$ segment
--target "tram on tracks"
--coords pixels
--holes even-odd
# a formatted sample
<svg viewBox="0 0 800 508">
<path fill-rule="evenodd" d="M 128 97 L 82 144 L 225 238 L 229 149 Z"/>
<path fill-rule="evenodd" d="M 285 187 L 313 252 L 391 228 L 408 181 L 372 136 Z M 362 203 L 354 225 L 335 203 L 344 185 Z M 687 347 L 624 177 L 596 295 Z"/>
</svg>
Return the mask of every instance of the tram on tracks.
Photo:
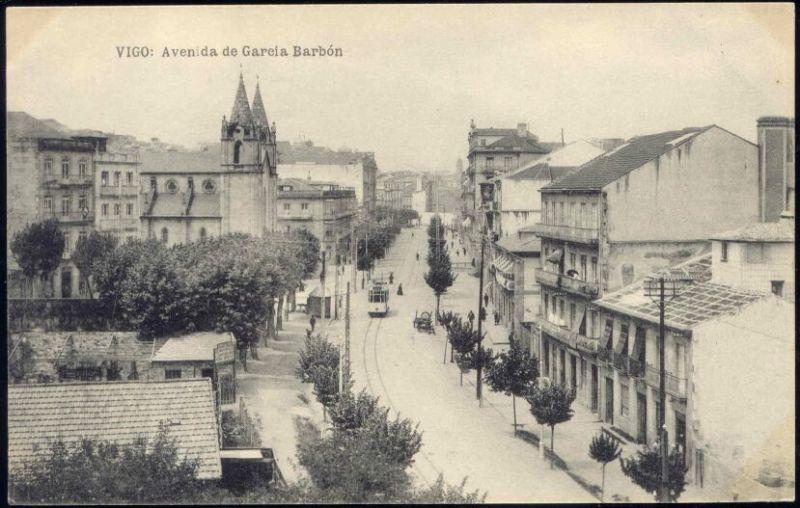
<svg viewBox="0 0 800 508">
<path fill-rule="evenodd" d="M 370 317 L 382 317 L 387 315 L 389 310 L 389 285 L 383 281 L 374 281 L 368 291 L 368 313 Z"/>
</svg>

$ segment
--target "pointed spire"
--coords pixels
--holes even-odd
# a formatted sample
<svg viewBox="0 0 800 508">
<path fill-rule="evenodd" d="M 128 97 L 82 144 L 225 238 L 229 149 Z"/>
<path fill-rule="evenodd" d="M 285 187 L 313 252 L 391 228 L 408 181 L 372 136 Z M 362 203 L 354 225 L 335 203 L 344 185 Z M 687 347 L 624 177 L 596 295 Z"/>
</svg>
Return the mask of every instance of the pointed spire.
<svg viewBox="0 0 800 508">
<path fill-rule="evenodd" d="M 269 129 L 269 124 L 266 113 L 261 96 L 259 83 L 257 76 L 257 81 L 252 108 L 252 114 L 256 125 L 265 127 Z"/>
<path fill-rule="evenodd" d="M 240 71 L 240 79 L 230 120 L 231 123 L 235 123 L 248 125 L 252 123 L 253 119 L 248 100 L 244 84 L 242 73 Z"/>
</svg>

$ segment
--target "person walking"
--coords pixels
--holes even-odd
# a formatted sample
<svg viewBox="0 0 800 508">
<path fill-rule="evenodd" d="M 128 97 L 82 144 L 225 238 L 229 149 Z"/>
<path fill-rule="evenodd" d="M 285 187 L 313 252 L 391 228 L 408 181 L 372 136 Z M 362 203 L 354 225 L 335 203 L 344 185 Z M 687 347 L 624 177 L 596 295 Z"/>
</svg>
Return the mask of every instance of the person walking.
<svg viewBox="0 0 800 508">
<path fill-rule="evenodd" d="M 392 284 L 393 284 L 394 279 L 393 272 L 390 272 L 389 279 L 390 286 Z"/>
<path fill-rule="evenodd" d="M 416 256 L 416 260 L 419 261 L 419 254 L 417 251 Z"/>
<path fill-rule="evenodd" d="M 471 310 L 470 310 L 467 316 L 471 326 L 472 326 L 473 322 L 474 322 L 475 316 L 474 312 Z"/>
<path fill-rule="evenodd" d="M 489 298 L 488 294 L 485 293 L 484 296 L 484 306 L 488 306 Z"/>
<path fill-rule="evenodd" d="M 311 331 L 313 332 L 315 328 L 316 320 L 314 315 L 312 314 L 310 321 Z"/>
<path fill-rule="evenodd" d="M 397 295 L 402 296 L 403 294 L 402 284 L 399 284 L 398 286 Z"/>
<path fill-rule="evenodd" d="M 499 324 L 499 315 L 495 310 L 494 315 L 494 322 L 496 326 Z"/>
</svg>

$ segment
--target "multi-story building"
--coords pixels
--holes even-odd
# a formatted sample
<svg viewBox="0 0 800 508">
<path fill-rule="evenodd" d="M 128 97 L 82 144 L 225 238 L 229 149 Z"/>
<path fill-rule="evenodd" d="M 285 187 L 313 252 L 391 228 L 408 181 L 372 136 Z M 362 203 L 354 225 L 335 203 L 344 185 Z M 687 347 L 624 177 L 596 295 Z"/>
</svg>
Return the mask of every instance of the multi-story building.
<svg viewBox="0 0 800 508">
<path fill-rule="evenodd" d="M 429 173 L 426 179 L 423 183 L 426 194 L 426 211 L 430 212 L 451 213 L 455 213 L 459 211 L 459 199 L 461 182 L 462 168 L 455 173 Z"/>
<path fill-rule="evenodd" d="M 793 280 L 786 269 L 793 266 L 794 220 L 788 219 L 785 224 L 769 223 L 744 228 L 713 241 L 712 252 L 653 276 L 685 281 L 675 295 L 670 294 L 665 313 L 664 357 L 665 365 L 665 425 L 670 446 L 676 445 L 684 452 L 690 478 L 701 488 L 720 486 L 740 494 L 740 500 L 773 498 L 766 486 L 777 477 L 790 478 L 794 469 L 793 433 L 794 327 L 794 303 L 780 297 L 784 280 L 776 287 L 774 270 L 768 270 L 769 264 Z M 641 280 L 594 301 L 603 332 L 588 340 L 598 342 L 597 369 L 592 365 L 590 377 L 582 360 L 579 376 L 574 369 L 565 381 L 563 366 L 559 369 L 561 380 L 588 394 L 603 420 L 638 442 L 652 444 L 657 440 L 660 393 L 659 362 L 659 311 L 656 298 L 647 297 Z M 734 236 L 738 241 L 724 247 Z"/>
<path fill-rule="evenodd" d="M 374 153 L 370 152 L 362 152 L 343 149 L 338 151 L 316 146 L 310 141 L 297 143 L 283 142 L 278 142 L 278 152 L 279 156 L 278 173 L 281 179 L 294 178 L 304 180 L 320 180 L 329 181 L 342 186 L 355 186 L 356 198 L 359 206 L 363 207 L 366 213 L 373 213 L 376 205 L 376 186 L 378 169 Z"/>
<path fill-rule="evenodd" d="M 313 234 L 320 242 L 321 249 L 325 252 L 328 259 L 334 262 L 336 253 L 347 258 L 349 254 L 349 244 L 352 224 L 357 212 L 355 191 L 352 187 L 344 188 L 335 183 L 293 179 L 280 179 L 278 185 L 278 230 L 288 232 L 304 229 Z"/>
<path fill-rule="evenodd" d="M 393 172 L 391 173 L 382 173 L 377 177 L 376 196 L 377 206 L 386 208 L 401 209 L 413 209 L 414 192 L 422 191 L 424 186 L 423 181 L 423 176 L 410 172 Z"/>
<path fill-rule="evenodd" d="M 488 292 L 502 324 L 518 338 L 524 338 L 528 347 L 536 346 L 531 344 L 531 334 L 523 330 L 523 323 L 535 321 L 538 315 L 538 305 L 526 307 L 526 302 L 539 301 L 539 287 L 535 280 L 535 271 L 541 268 L 540 241 L 535 235 L 516 234 L 504 237 L 493 243 L 493 252 L 489 266 L 490 282 Z"/>
<path fill-rule="evenodd" d="M 212 151 L 192 152 L 146 152 L 142 154 L 141 178 L 142 206 L 142 236 L 157 238 L 170 245 L 223 234 L 239 232 L 260 236 L 277 228 L 276 204 L 277 200 L 276 141 L 275 124 L 269 124 L 257 84 L 251 110 L 243 80 L 241 74 L 230 120 L 222 119 L 219 154 Z"/>
<path fill-rule="evenodd" d="M 95 181 L 94 185 L 96 206 L 95 223 L 97 230 L 110 232 L 120 241 L 129 241 L 140 237 L 140 205 L 139 201 L 140 187 L 139 167 L 141 163 L 138 153 L 114 153 L 107 152 L 98 154 L 95 158 Z"/>
<path fill-rule="evenodd" d="M 590 383 L 579 394 L 579 400 L 598 412 L 599 368 L 597 349 L 604 323 L 589 303 L 603 295 L 628 285 L 653 271 L 677 264 L 708 250 L 708 238 L 715 232 L 756 221 L 758 217 L 758 146 L 714 125 L 636 137 L 540 190 L 542 197 L 542 220 L 533 230 L 541 238 L 544 266 L 535 277 L 541 286 L 540 357 L 543 374 L 575 387 L 578 372 L 589 372 Z"/>
<path fill-rule="evenodd" d="M 779 117 L 762 117 L 757 120 L 758 143 L 761 148 L 759 156 L 759 164 L 762 169 L 759 184 L 760 221 L 765 222 L 777 221 L 781 213 L 786 209 L 794 213 L 795 187 L 794 142 L 795 130 L 793 118 Z"/>
</svg>

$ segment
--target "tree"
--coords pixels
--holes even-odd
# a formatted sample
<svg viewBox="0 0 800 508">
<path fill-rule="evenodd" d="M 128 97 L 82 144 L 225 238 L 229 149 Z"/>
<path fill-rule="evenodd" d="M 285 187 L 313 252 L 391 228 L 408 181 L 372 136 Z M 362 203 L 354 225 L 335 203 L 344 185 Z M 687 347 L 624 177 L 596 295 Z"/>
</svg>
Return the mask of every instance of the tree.
<svg viewBox="0 0 800 508">
<path fill-rule="evenodd" d="M 25 380 L 28 376 L 34 372 L 35 366 L 35 362 L 33 356 L 33 349 L 24 337 L 15 341 L 10 338 L 7 341 L 8 363 L 8 371 L 9 379 L 15 383 L 19 383 Z"/>
<path fill-rule="evenodd" d="M 594 436 L 590 444 L 589 451 L 590 457 L 596 461 L 602 463 L 601 497 L 599 501 L 603 502 L 605 478 L 605 470 L 607 463 L 611 462 L 619 457 L 621 453 L 621 449 L 617 440 L 601 432 Z"/>
<path fill-rule="evenodd" d="M 658 495 L 661 475 L 661 451 L 660 444 L 656 443 L 654 447 L 649 447 L 642 451 L 637 451 L 636 455 L 627 459 L 620 458 L 623 473 L 630 478 L 632 482 L 639 486 L 648 493 Z M 669 453 L 667 459 L 667 479 L 666 483 L 667 491 L 670 501 L 677 501 L 684 490 L 686 485 L 685 475 L 686 469 L 683 453 L 675 446 Z"/>
<path fill-rule="evenodd" d="M 125 314 L 122 306 L 123 284 L 127 278 L 133 266 L 143 257 L 154 251 L 164 248 L 162 244 L 153 239 L 144 241 L 136 240 L 118 245 L 105 257 L 98 260 L 92 265 L 91 276 L 94 280 L 96 292 L 113 323 L 117 318 L 118 314 Z"/>
<path fill-rule="evenodd" d="M 320 334 L 316 334 L 305 338 L 304 349 L 299 352 L 299 356 L 298 365 L 295 370 L 295 375 L 302 383 L 309 383 L 314 381 L 313 373 L 314 369 L 319 366 L 323 366 L 331 368 L 338 368 L 339 360 L 339 348 L 327 340 Z"/>
<path fill-rule="evenodd" d="M 512 396 L 512 401 L 514 424 L 514 434 L 517 435 L 516 397 L 525 397 L 539 376 L 536 358 L 517 340 L 511 340 L 509 350 L 499 354 L 495 362 L 491 364 L 485 373 L 485 380 L 493 391 Z"/>
<path fill-rule="evenodd" d="M 571 408 L 571 404 L 575 399 L 575 392 L 561 385 L 554 383 L 547 383 L 546 385 L 533 387 L 526 398 L 530 406 L 530 411 L 540 425 L 548 425 L 551 429 L 551 451 L 554 451 L 554 429 L 555 425 L 568 421 L 572 418 L 574 412 Z"/>
<path fill-rule="evenodd" d="M 65 247 L 65 236 L 59 229 L 59 222 L 55 219 L 49 219 L 44 221 L 30 224 L 13 236 L 10 247 L 16 261 L 26 278 L 33 279 L 38 276 L 44 281 L 48 280 L 51 274 L 57 269 L 61 262 Z"/>
<path fill-rule="evenodd" d="M 320 242 L 312 233 L 305 229 L 295 230 L 293 234 L 300 247 L 300 262 L 304 279 L 312 277 L 318 267 L 320 256 Z"/>
<path fill-rule="evenodd" d="M 337 404 L 331 406 L 330 411 L 331 423 L 336 430 L 344 432 L 356 432 L 366 427 L 379 411 L 378 398 L 371 395 L 362 390 L 356 397 L 349 391 L 345 391 L 339 399 Z"/>
<path fill-rule="evenodd" d="M 259 447 L 262 445 L 259 429 L 263 426 L 258 415 L 250 416 L 248 411 L 244 410 L 236 412 L 232 410 L 221 411 L 221 420 L 220 424 L 221 432 L 222 446 L 231 448 L 242 447 Z"/>
<path fill-rule="evenodd" d="M 93 298 L 93 293 L 91 283 L 91 274 L 95 265 L 103 259 L 107 258 L 116 246 L 117 240 L 112 234 L 107 232 L 91 231 L 88 236 L 80 237 L 77 242 L 74 251 L 70 257 L 78 269 L 81 277 L 86 284 L 90 297 Z"/>
<path fill-rule="evenodd" d="M 428 258 L 429 266 L 429 270 L 424 276 L 425 280 L 429 287 L 433 290 L 436 297 L 436 306 L 435 315 L 439 316 L 439 310 L 440 298 L 453 284 L 457 277 L 453 273 L 450 259 L 445 245 L 440 250 L 438 254 L 431 252 Z"/>
</svg>

